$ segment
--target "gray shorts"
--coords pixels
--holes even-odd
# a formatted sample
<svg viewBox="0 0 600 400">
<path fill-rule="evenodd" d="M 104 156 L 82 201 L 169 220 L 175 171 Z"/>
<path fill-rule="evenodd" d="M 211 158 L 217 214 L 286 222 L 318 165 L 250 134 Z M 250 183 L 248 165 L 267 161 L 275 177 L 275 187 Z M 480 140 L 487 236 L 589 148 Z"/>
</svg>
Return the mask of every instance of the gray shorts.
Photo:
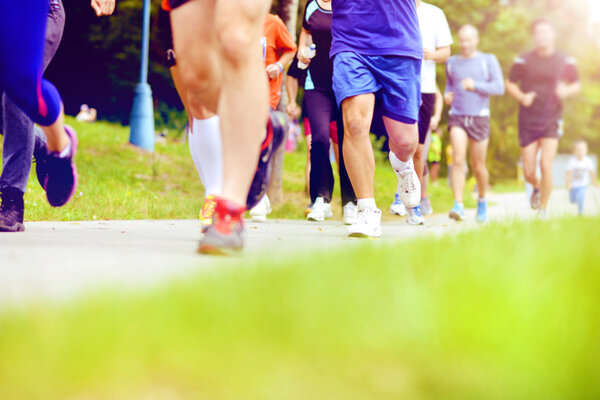
<svg viewBox="0 0 600 400">
<path fill-rule="evenodd" d="M 490 135 L 490 117 L 472 116 L 465 116 L 449 115 L 449 129 L 455 127 L 463 129 L 467 134 L 470 139 L 479 142 L 489 139 Z"/>
</svg>

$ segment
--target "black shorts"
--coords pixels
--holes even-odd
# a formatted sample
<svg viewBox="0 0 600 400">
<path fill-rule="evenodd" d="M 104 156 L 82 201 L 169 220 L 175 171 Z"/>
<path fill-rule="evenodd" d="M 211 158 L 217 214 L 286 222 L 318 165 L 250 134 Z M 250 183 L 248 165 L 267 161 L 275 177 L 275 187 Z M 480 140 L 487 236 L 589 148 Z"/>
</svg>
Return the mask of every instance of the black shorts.
<svg viewBox="0 0 600 400">
<path fill-rule="evenodd" d="M 436 94 L 434 93 L 422 93 L 421 98 L 422 98 L 422 102 L 419 109 L 419 120 L 418 124 L 419 132 L 419 144 L 425 144 L 427 136 L 427 134 L 429 131 L 431 120 L 435 110 Z"/>
<path fill-rule="evenodd" d="M 563 132 L 562 125 L 563 127 L 562 119 L 558 119 L 551 122 L 546 129 L 529 129 L 522 127 L 519 128 L 519 141 L 521 148 L 526 147 L 531 144 L 543 138 L 559 139 L 563 136 Z"/>
<path fill-rule="evenodd" d="M 170 12 L 160 8 L 159 10 L 157 23 L 159 32 L 158 37 L 162 47 L 163 51 L 163 62 L 166 67 L 170 68 L 176 65 L 176 60 L 173 41 L 171 20 L 170 19 Z"/>
<path fill-rule="evenodd" d="M 472 116 L 460 116 L 450 115 L 448 124 L 449 130 L 453 127 L 461 128 L 466 132 L 469 139 L 479 142 L 489 139 L 490 135 L 490 117 Z"/>
<path fill-rule="evenodd" d="M 188 2 L 190 0 L 169 0 L 170 5 L 172 10 Z"/>
</svg>

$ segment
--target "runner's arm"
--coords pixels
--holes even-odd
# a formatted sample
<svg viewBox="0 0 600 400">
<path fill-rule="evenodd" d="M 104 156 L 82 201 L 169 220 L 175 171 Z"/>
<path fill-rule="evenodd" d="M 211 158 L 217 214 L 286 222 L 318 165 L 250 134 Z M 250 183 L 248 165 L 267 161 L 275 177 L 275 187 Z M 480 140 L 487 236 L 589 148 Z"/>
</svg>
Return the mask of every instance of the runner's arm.
<svg viewBox="0 0 600 400">
<path fill-rule="evenodd" d="M 424 49 L 424 55 L 425 53 L 424 60 L 432 60 L 436 63 L 442 63 L 446 62 L 449 58 L 451 54 L 451 46 L 445 46 L 436 49 L 435 51 L 427 50 L 429 49 Z"/>
<path fill-rule="evenodd" d="M 452 103 L 454 98 L 455 89 L 454 84 L 454 80 L 450 72 L 450 64 L 451 60 L 449 60 L 446 64 L 446 86 L 444 94 L 444 100 L 446 104 L 446 105 L 451 106 Z"/>
<path fill-rule="evenodd" d="M 300 35 L 298 49 L 298 60 L 303 63 L 308 65 L 311 60 L 304 55 L 305 50 L 309 48 L 312 41 L 312 35 L 306 29 L 302 28 Z"/>
<path fill-rule="evenodd" d="M 288 98 L 289 102 L 287 106 L 286 110 L 290 118 L 297 118 L 298 110 L 299 108 L 297 103 L 297 99 L 299 83 L 297 78 L 288 75 L 285 81 L 285 85 Z"/>
<path fill-rule="evenodd" d="M 444 104 L 444 99 L 439 88 L 436 88 L 436 99 L 434 109 L 434 113 L 431 119 L 430 128 L 434 131 L 438 129 L 442 116 Z"/>
<path fill-rule="evenodd" d="M 570 190 L 571 172 L 572 171 L 568 170 L 566 172 L 566 189 L 569 190 Z"/>
<path fill-rule="evenodd" d="M 505 91 L 505 87 L 504 80 L 501 68 L 497 59 L 495 56 L 489 56 L 486 61 L 488 64 L 489 72 L 490 72 L 488 81 L 474 81 L 474 91 L 487 96 L 499 96 L 503 95 Z"/>
<path fill-rule="evenodd" d="M 96 13 L 97 17 L 112 15 L 115 9 L 115 4 L 116 6 L 115 0 L 91 0 L 91 6 Z"/>
</svg>

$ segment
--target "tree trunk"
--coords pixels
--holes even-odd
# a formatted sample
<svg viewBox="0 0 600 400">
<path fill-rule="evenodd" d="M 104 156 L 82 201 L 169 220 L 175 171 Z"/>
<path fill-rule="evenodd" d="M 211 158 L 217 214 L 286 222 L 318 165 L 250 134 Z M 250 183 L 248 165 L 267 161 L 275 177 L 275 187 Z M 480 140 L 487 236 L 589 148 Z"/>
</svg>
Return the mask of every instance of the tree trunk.
<svg viewBox="0 0 600 400">
<path fill-rule="evenodd" d="M 275 156 L 271 179 L 271 183 L 268 191 L 268 195 L 271 202 L 275 205 L 283 203 L 283 170 L 285 145 L 280 147 Z M 286 25 L 292 37 L 297 41 L 296 31 L 298 10 L 299 0 L 279 0 L 279 5 L 278 14 Z M 285 90 L 285 76 L 284 78 L 282 92 L 282 97 L 279 108 L 280 111 L 285 111 L 285 105 L 288 103 L 287 94 Z"/>
</svg>

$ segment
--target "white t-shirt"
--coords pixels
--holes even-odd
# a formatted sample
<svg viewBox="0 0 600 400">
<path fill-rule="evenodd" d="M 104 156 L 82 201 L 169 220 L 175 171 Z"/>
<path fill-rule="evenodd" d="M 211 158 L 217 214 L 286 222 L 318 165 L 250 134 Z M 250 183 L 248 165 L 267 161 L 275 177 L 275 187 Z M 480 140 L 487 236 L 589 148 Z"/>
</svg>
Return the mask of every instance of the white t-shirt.
<svg viewBox="0 0 600 400">
<path fill-rule="evenodd" d="M 421 34 L 424 48 L 433 51 L 453 44 L 453 40 L 445 14 L 441 9 L 428 3 L 422 2 L 417 10 L 419 21 Z M 437 88 L 436 79 L 436 63 L 432 60 L 424 60 L 422 64 L 422 71 L 421 75 L 422 83 L 422 93 L 435 93 Z"/>
<path fill-rule="evenodd" d="M 572 157 L 569 161 L 567 167 L 567 171 L 571 173 L 571 187 L 576 188 L 588 186 L 590 182 L 590 171 L 594 171 L 593 161 L 589 157 L 585 157 L 581 160 L 579 160 L 575 157 Z"/>
</svg>

